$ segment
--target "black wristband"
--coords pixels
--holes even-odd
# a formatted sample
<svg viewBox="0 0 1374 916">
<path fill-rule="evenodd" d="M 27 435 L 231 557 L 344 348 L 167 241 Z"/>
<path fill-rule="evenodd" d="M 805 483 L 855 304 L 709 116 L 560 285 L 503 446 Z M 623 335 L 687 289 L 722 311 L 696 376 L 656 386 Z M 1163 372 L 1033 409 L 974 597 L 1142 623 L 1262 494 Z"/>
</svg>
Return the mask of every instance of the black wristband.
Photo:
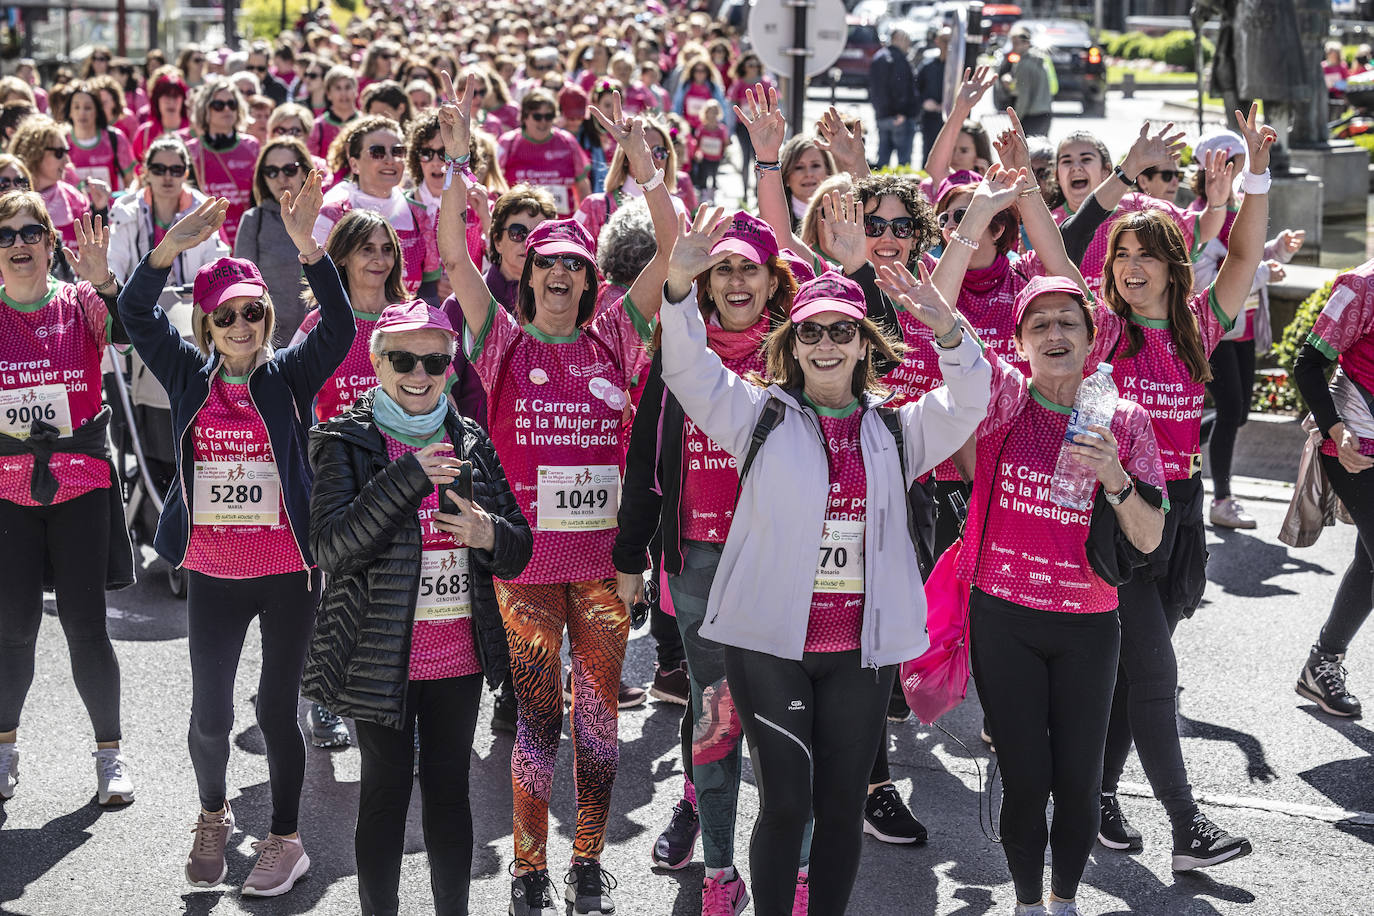
<svg viewBox="0 0 1374 916">
<path fill-rule="evenodd" d="M 1138 186 L 1136 180 L 1129 178 L 1119 164 L 1113 168 L 1113 174 L 1129 188 L 1135 190 Z"/>
</svg>

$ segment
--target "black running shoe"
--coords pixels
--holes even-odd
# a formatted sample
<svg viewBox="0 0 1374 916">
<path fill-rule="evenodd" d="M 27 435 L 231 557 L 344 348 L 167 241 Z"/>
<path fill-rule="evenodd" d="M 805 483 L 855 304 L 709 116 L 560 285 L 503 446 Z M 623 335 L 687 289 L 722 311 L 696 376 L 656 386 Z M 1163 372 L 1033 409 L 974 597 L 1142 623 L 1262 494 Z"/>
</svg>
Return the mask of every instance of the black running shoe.
<svg viewBox="0 0 1374 916">
<path fill-rule="evenodd" d="M 615 905 L 609 893 L 618 884 L 613 876 L 602 868 L 599 862 L 592 860 L 574 860 L 565 878 L 565 899 L 572 904 L 572 913 L 576 916 L 610 916 L 615 913 Z"/>
<path fill-rule="evenodd" d="M 698 814 L 694 805 L 686 799 L 680 799 L 675 806 L 668 825 L 656 840 L 652 854 L 652 861 L 656 867 L 672 870 L 678 870 L 690 864 L 694 855 L 696 842 L 701 832 Z"/>
<path fill-rule="evenodd" d="M 1253 851 L 1249 839 L 1230 835 L 1199 811 L 1185 827 L 1173 829 L 1173 844 L 1172 870 L 1178 872 L 1207 867 L 1248 855 Z"/>
<path fill-rule="evenodd" d="M 889 723 L 899 723 L 907 721 L 912 715 L 911 709 L 906 700 L 905 694 L 898 682 L 889 700 L 887 719 Z"/>
<path fill-rule="evenodd" d="M 511 894 L 511 901 L 508 911 L 509 916 L 559 916 L 553 899 L 551 880 L 546 869 L 528 871 L 513 878 Z M 511 865 L 512 873 L 518 865 L 530 866 L 523 860 L 518 860 Z"/>
<path fill-rule="evenodd" d="M 1337 654 L 1320 652 L 1314 645 L 1295 688 L 1298 694 L 1315 702 L 1322 709 L 1330 714 L 1343 717 L 1360 717 L 1362 710 L 1360 701 L 1346 690 L 1346 670 L 1343 665 L 1344 653 Z"/>
<path fill-rule="evenodd" d="M 1103 794 L 1100 798 L 1101 806 L 1101 818 L 1098 836 L 1098 841 L 1107 848 L 1118 850 L 1138 850 L 1143 848 L 1142 834 L 1129 825 L 1120 807 L 1116 796 Z"/>
<path fill-rule="evenodd" d="M 924 844 L 928 838 L 928 831 L 912 814 L 903 801 L 895 786 L 889 783 L 881 786 L 868 795 L 865 806 L 863 831 L 883 842 L 894 844 Z"/>
<path fill-rule="evenodd" d="M 512 735 L 516 734 L 517 706 L 515 694 L 509 684 L 503 684 L 494 697 L 493 708 L 490 726 L 492 734 L 508 733 Z"/>
</svg>

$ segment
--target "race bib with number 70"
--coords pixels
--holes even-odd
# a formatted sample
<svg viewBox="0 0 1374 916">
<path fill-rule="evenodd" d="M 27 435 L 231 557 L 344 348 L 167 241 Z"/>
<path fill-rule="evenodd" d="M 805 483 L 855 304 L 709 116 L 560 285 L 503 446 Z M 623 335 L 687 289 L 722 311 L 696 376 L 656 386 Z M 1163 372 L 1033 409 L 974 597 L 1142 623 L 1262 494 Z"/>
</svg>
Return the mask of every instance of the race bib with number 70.
<svg viewBox="0 0 1374 916">
<path fill-rule="evenodd" d="M 421 575 L 415 613 L 415 621 L 433 621 L 471 617 L 471 579 L 468 548 L 464 547 L 424 550 L 421 559 Z"/>
<path fill-rule="evenodd" d="M 15 438 L 26 439 L 30 437 L 32 422 L 40 420 L 57 429 L 61 437 L 69 437 L 72 433 L 72 423 L 67 391 L 63 385 L 43 385 L 34 387 L 0 391 L 0 431 Z"/>
<path fill-rule="evenodd" d="M 836 520 L 826 519 L 814 580 L 814 591 L 828 593 L 862 593 L 864 589 L 864 550 L 865 522 L 856 520 Z"/>
<path fill-rule="evenodd" d="M 280 524 L 280 483 L 274 463 L 269 461 L 196 461 L 194 467 L 194 525 L 235 525 L 274 526 Z"/>
<path fill-rule="evenodd" d="M 612 528 L 616 526 L 620 480 L 619 471 L 616 465 L 591 465 L 587 466 L 539 466 L 537 486 L 537 529 L 543 531 L 580 531 Z"/>
</svg>

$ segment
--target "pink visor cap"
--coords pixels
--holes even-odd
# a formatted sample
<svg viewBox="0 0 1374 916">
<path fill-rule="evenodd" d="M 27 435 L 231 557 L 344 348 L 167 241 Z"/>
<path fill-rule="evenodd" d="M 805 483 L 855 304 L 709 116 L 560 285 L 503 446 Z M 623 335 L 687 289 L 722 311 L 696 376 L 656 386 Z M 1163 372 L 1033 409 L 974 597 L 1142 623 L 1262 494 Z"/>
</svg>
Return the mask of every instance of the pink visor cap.
<svg viewBox="0 0 1374 916">
<path fill-rule="evenodd" d="M 940 184 L 933 199 L 933 203 L 937 204 L 944 199 L 945 195 L 954 188 L 967 185 L 979 185 L 983 179 L 983 175 L 975 171 L 963 169 L 950 173 Z"/>
<path fill-rule="evenodd" d="M 584 259 L 595 267 L 595 258 L 592 252 L 595 247 L 595 242 L 585 228 L 573 218 L 560 220 L 546 220 L 538 225 L 528 236 L 526 242 L 526 250 L 545 256 L 570 255 Z"/>
<path fill-rule="evenodd" d="M 237 297 L 250 296 L 255 297 L 263 295 L 268 289 L 258 268 L 253 262 L 240 258 L 224 257 L 201 267 L 195 276 L 193 288 L 193 301 L 204 312 L 213 313 L 227 300 Z"/>
<path fill-rule="evenodd" d="M 866 317 L 866 304 L 863 291 L 857 283 L 834 271 L 828 271 L 820 276 L 801 285 L 794 299 L 789 318 L 795 324 L 827 311 L 836 311 L 856 320 L 861 320 Z"/>
<path fill-rule="evenodd" d="M 757 264 L 763 265 L 772 257 L 778 256 L 779 250 L 775 234 L 768 224 L 744 211 L 737 211 L 731 218 L 731 225 L 722 239 L 713 246 L 711 254 L 726 252 L 742 255 Z"/>
<path fill-rule="evenodd" d="M 1063 293 L 1069 295 L 1086 307 L 1085 295 L 1078 285 L 1066 277 L 1058 276 L 1036 276 L 1018 293 L 1014 305 L 1014 328 L 1019 329 L 1023 316 L 1034 300 L 1040 296 L 1052 293 Z"/>
<path fill-rule="evenodd" d="M 443 311 L 432 308 L 422 300 L 416 299 L 408 302 L 389 305 L 380 315 L 374 329 L 374 333 L 396 333 L 423 330 L 434 330 L 441 331 L 455 337 L 457 334 L 448 318 Z"/>
</svg>

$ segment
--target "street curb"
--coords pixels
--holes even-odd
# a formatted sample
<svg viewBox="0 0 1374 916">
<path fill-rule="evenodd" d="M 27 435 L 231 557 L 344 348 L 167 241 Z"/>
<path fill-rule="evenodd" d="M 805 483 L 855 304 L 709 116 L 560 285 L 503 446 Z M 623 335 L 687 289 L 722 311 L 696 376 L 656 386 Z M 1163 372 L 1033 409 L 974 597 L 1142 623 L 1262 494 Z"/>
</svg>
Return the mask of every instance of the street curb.
<svg viewBox="0 0 1374 916">
<path fill-rule="evenodd" d="M 1230 808 L 1252 810 L 1320 821 L 1326 823 L 1356 826 L 1374 826 L 1374 813 L 1348 810 L 1340 808 L 1274 800 L 1267 800 L 1220 794 L 1197 793 L 1195 799 L 1198 803 Z M 1117 789 L 1118 794 L 1130 797 L 1154 799 L 1154 792 L 1150 786 L 1122 782 Z"/>
</svg>

